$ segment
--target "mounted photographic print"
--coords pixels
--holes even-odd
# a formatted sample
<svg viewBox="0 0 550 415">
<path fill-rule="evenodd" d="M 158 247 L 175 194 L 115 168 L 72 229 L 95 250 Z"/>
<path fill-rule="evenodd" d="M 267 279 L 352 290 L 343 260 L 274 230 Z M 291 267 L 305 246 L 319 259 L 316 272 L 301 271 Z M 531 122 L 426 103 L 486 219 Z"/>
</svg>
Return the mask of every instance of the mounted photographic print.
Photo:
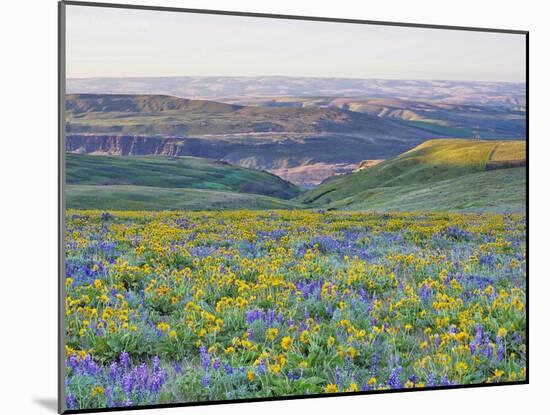
<svg viewBox="0 0 550 415">
<path fill-rule="evenodd" d="M 59 412 L 78 412 L 378 393 L 528 383 L 527 282 L 527 72 L 528 32 L 516 31 L 92 3 L 60 2 L 59 82 L 60 120 L 60 291 Z"/>
</svg>

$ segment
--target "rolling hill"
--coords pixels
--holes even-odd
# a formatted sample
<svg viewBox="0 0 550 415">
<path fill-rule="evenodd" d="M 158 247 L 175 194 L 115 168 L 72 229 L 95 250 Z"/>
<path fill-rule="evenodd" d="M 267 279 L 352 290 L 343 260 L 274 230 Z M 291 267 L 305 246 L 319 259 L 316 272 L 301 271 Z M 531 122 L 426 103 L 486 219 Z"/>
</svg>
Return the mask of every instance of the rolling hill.
<svg viewBox="0 0 550 415">
<path fill-rule="evenodd" d="M 301 97 L 257 97 L 249 98 L 245 97 L 237 98 L 228 102 L 241 105 L 252 105 L 268 107 L 323 108 L 338 108 L 354 112 L 358 112 L 398 121 L 405 125 L 445 136 L 461 138 L 471 138 L 475 136 L 482 138 L 521 139 L 525 138 L 525 108 L 520 105 L 481 105 L 413 99 L 373 97 Z"/>
<path fill-rule="evenodd" d="M 441 139 L 428 141 L 393 159 L 387 160 L 368 169 L 330 179 L 316 188 L 296 198 L 307 206 L 338 209 L 375 210 L 496 210 L 511 211 L 524 210 L 526 193 L 525 141 L 492 141 L 449 139 Z"/>
<path fill-rule="evenodd" d="M 339 171 L 352 171 L 361 160 L 392 157 L 435 135 L 418 128 L 404 125 L 398 121 L 338 108 L 253 107 L 202 100 L 193 100 L 161 95 L 72 94 L 66 97 L 66 148 L 67 152 L 92 154 L 189 156 L 221 160 L 245 167 L 280 173 L 286 169 L 301 168 L 290 172 L 285 178 L 302 185 L 308 183 L 313 175 L 313 185 Z"/>
<path fill-rule="evenodd" d="M 244 207 L 251 208 L 291 208 L 297 205 L 287 200 L 298 195 L 300 190 L 294 185 L 266 172 L 248 169 L 217 161 L 192 157 L 183 157 L 173 158 L 156 156 L 145 157 L 102 156 L 75 154 L 66 155 L 67 208 L 130 209 L 219 209 Z"/>
<path fill-rule="evenodd" d="M 245 134 L 260 133 L 309 134 L 341 132 L 351 134 L 356 133 L 376 135 L 379 137 L 394 136 L 405 138 L 417 138 L 421 135 L 414 129 L 369 115 L 335 108 L 252 107 L 201 100 L 191 100 L 171 96 L 149 95 L 69 94 L 66 98 L 66 109 L 67 133 L 117 134 L 162 136 L 191 135 L 218 135 Z"/>
<path fill-rule="evenodd" d="M 298 195 L 300 191 L 298 187 L 269 173 L 248 169 L 218 161 L 193 157 L 131 157 L 109 156 L 95 156 L 76 154 L 67 154 L 66 161 L 66 179 L 68 184 L 93 185 L 128 185 L 170 188 L 187 188 L 259 194 L 284 199 L 289 199 Z"/>
</svg>

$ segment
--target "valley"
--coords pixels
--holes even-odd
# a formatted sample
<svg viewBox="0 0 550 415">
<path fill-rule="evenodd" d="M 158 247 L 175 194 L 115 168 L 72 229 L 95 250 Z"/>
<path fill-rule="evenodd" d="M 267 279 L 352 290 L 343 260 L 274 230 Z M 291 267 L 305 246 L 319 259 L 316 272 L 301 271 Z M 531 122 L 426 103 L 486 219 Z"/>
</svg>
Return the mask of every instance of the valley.
<svg viewBox="0 0 550 415">
<path fill-rule="evenodd" d="M 83 208 L 129 210 L 187 210 L 264 209 L 312 209 L 376 211 L 406 211 L 525 212 L 526 167 L 526 148 L 525 141 L 440 139 L 428 141 L 394 158 L 367 164 L 366 168 L 356 168 L 354 172 L 332 177 L 310 190 L 299 187 L 273 174 L 209 159 L 193 157 L 141 156 L 108 156 L 77 154 L 67 154 L 67 208 Z"/>
<path fill-rule="evenodd" d="M 330 177 L 353 172 L 364 160 L 382 160 L 394 157 L 429 139 L 444 137 L 518 139 L 524 136 L 524 114 L 520 106 L 488 106 L 413 101 L 399 98 L 348 98 L 282 97 L 244 98 L 228 103 L 199 99 L 188 99 L 163 95 L 95 94 L 71 94 L 66 97 L 67 152 L 82 154 L 136 156 L 158 155 L 171 157 L 190 156 L 213 159 L 248 168 L 270 172 L 306 189 L 311 189 Z"/>
</svg>

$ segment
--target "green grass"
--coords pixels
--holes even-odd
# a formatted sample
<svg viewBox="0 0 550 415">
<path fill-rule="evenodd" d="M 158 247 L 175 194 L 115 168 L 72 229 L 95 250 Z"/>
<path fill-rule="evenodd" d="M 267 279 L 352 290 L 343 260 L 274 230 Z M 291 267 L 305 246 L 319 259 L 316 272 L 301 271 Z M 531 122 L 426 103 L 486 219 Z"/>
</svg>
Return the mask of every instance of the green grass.
<svg viewBox="0 0 550 415">
<path fill-rule="evenodd" d="M 231 192 L 259 194 L 284 199 L 289 199 L 298 195 L 300 191 L 298 187 L 272 174 L 266 172 L 244 168 L 213 160 L 193 157 L 131 156 L 107 156 L 72 154 L 68 153 L 66 158 L 67 184 L 90 185 L 125 185 L 146 186 L 162 188 L 177 188 L 200 189 Z"/>
<path fill-rule="evenodd" d="M 198 189 L 179 189 L 142 186 L 118 185 L 103 186 L 99 185 L 66 185 L 66 208 L 81 209 L 127 210 L 175 210 L 182 209 L 186 210 L 235 209 L 292 209 L 300 206 L 292 202 L 261 195 Z"/>
<path fill-rule="evenodd" d="M 503 170 L 490 173 L 486 171 L 493 155 L 498 153 L 501 162 L 503 157 L 512 160 L 525 159 L 525 142 L 517 141 L 489 141 L 454 139 L 428 140 L 411 150 L 371 168 L 353 174 L 337 177 L 302 195 L 298 196 L 297 200 L 311 206 L 320 207 L 354 209 L 409 210 L 418 208 L 430 210 L 464 210 L 473 209 L 504 210 L 521 208 L 516 201 L 525 199 L 525 174 Z M 475 184 L 478 182 L 490 187 L 484 188 Z M 511 195 L 499 195 L 503 192 L 514 193 Z M 459 203 L 459 198 L 463 198 L 464 203 Z M 502 167 L 513 167 L 503 163 Z M 522 166 L 517 172 L 525 171 Z M 444 193 L 447 199 L 440 197 Z M 456 191 L 451 192 L 453 185 Z"/>
<path fill-rule="evenodd" d="M 421 184 L 378 188 L 367 190 L 349 198 L 343 199 L 331 204 L 331 208 L 347 210 L 404 211 L 428 211 L 497 212 L 501 213 L 525 211 L 526 197 L 526 168 L 514 168 L 474 173 L 425 185 Z"/>
</svg>

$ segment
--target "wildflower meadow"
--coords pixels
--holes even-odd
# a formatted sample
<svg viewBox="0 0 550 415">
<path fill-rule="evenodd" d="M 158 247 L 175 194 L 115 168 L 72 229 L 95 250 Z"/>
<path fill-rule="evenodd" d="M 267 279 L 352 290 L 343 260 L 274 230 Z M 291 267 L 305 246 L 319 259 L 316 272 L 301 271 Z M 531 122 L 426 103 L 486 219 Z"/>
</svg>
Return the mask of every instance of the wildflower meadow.
<svg viewBox="0 0 550 415">
<path fill-rule="evenodd" d="M 526 379 L 526 221 L 524 214 L 466 213 L 390 213 L 289 210 L 175 211 L 171 212 L 72 210 L 66 211 L 66 362 L 66 408 L 81 409 L 274 397 L 520 381 Z"/>
</svg>

